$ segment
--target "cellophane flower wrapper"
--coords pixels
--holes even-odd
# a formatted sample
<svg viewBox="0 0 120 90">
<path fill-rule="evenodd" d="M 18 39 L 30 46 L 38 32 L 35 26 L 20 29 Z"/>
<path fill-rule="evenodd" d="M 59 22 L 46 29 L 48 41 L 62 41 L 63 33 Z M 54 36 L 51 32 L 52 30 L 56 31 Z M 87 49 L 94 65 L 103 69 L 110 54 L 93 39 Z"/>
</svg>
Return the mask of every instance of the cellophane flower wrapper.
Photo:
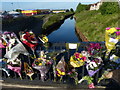
<svg viewBox="0 0 120 90">
<path fill-rule="evenodd" d="M 86 64 L 86 68 L 88 72 L 89 76 L 91 76 L 91 77 L 96 73 L 99 71 L 102 66 L 102 62 L 103 62 L 101 58 L 93 58 L 95 59 Z"/>
<path fill-rule="evenodd" d="M 2 58 L 0 61 L 0 70 L 4 70 L 2 71 L 6 72 L 7 76 L 10 76 L 9 70 L 10 71 L 7 66 L 7 62 L 5 60 L 4 62 Z"/>
<path fill-rule="evenodd" d="M 27 62 L 24 62 L 24 72 L 27 73 L 25 74 L 29 76 L 32 81 L 32 76 L 34 73 L 33 69 L 31 68 Z"/>
<path fill-rule="evenodd" d="M 21 41 L 33 50 L 35 50 L 36 46 L 38 45 L 38 41 L 35 36 L 35 34 L 31 31 L 27 32 L 25 32 L 21 33 L 23 32 L 20 33 Z"/>
<path fill-rule="evenodd" d="M 41 77 L 42 80 L 45 81 L 42 79 L 46 78 L 46 75 L 50 68 L 53 62 L 51 61 L 53 60 L 49 60 L 42 58 L 38 58 L 36 59 L 35 59 L 32 65 L 32 67 L 40 71 Z"/>
<path fill-rule="evenodd" d="M 105 35 L 105 44 L 107 48 L 107 50 L 106 54 L 109 54 L 112 49 L 114 49 L 115 45 L 120 39 L 120 35 L 119 32 L 120 34 L 120 29 L 118 28 L 106 28 Z"/>
<path fill-rule="evenodd" d="M 88 84 L 88 87 L 91 88 L 95 88 L 93 81 L 93 78 L 89 76 L 84 76 L 84 78 L 83 76 L 81 80 L 84 81 L 82 80 L 87 80 Z"/>
<path fill-rule="evenodd" d="M 71 69 L 67 74 L 71 77 L 69 78 L 73 78 L 74 79 L 76 84 L 78 84 L 78 73 L 74 70 L 76 69 Z"/>
<path fill-rule="evenodd" d="M 56 74 L 60 77 L 66 75 L 66 65 L 67 65 L 65 61 L 64 62 L 64 58 L 63 56 L 56 66 Z"/>
<path fill-rule="evenodd" d="M 17 60 L 7 62 L 7 65 L 8 69 L 9 69 L 17 73 L 20 77 L 22 80 L 21 71 L 21 61 L 19 59 L 15 59 Z"/>
<path fill-rule="evenodd" d="M 70 64 L 74 67 L 79 67 L 84 65 L 85 63 L 86 57 L 81 54 L 77 52 L 75 53 L 74 54 L 74 55 L 70 57 Z"/>
</svg>

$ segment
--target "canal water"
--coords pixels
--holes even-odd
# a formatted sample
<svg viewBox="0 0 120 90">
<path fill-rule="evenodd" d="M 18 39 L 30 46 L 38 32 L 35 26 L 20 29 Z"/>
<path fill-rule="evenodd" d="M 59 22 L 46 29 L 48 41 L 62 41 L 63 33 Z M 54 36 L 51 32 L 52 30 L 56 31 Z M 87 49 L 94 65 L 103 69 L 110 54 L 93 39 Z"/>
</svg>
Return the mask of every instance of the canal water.
<svg viewBox="0 0 120 90">
<path fill-rule="evenodd" d="M 49 41 L 49 42 L 56 43 L 54 42 L 59 43 L 59 42 L 62 43 L 67 42 L 72 43 L 76 43 L 81 41 L 79 40 L 75 31 L 75 21 L 73 17 L 73 19 L 69 18 L 67 19 L 66 19 L 62 25 L 61 24 L 60 28 L 54 31 L 50 34 L 48 35 Z"/>
</svg>

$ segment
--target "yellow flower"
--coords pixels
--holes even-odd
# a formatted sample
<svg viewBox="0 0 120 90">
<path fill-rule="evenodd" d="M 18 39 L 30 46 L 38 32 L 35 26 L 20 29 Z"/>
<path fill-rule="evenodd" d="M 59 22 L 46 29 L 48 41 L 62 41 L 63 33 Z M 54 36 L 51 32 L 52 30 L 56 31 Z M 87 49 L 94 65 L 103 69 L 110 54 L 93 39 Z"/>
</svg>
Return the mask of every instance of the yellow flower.
<svg viewBox="0 0 120 90">
<path fill-rule="evenodd" d="M 58 74 L 56 74 L 60 77 L 62 75 Z"/>
<path fill-rule="evenodd" d="M 41 64 L 43 63 L 39 63 L 39 66 L 43 65 Z"/>
<path fill-rule="evenodd" d="M 80 62 L 85 62 L 82 60 L 80 60 Z"/>
<path fill-rule="evenodd" d="M 65 75 L 65 72 L 61 72 L 61 75 Z"/>
<path fill-rule="evenodd" d="M 42 38 L 44 42 L 48 42 L 48 38 L 45 36 Z"/>
</svg>

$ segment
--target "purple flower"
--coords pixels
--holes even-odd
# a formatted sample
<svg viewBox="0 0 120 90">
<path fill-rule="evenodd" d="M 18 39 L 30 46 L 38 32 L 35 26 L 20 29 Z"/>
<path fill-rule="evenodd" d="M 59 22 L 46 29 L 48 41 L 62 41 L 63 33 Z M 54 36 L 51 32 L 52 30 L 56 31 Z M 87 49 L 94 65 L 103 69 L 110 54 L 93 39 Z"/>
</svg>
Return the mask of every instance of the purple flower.
<svg viewBox="0 0 120 90">
<path fill-rule="evenodd" d="M 114 32 L 116 33 L 116 35 L 120 35 L 120 31 Z"/>
<path fill-rule="evenodd" d="M 7 35 L 5 34 L 11 34 L 11 32 L 5 31 L 3 34 Z"/>
</svg>

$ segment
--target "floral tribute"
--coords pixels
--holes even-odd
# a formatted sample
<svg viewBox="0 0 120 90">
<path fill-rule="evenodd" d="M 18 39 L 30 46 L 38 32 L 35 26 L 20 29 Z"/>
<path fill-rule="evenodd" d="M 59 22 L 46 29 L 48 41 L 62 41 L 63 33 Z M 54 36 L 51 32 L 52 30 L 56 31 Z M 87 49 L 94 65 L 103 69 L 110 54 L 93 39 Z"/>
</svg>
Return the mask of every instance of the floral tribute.
<svg viewBox="0 0 120 90">
<path fill-rule="evenodd" d="M 120 28 L 116 27 L 118 28 L 108 28 L 110 27 L 106 28 L 105 35 L 105 41 L 106 43 L 105 44 L 107 48 L 106 56 L 107 55 L 108 55 L 113 48 L 114 50 L 115 45 L 120 39 Z"/>
<path fill-rule="evenodd" d="M 35 51 L 37 44 L 38 46 L 38 41 L 35 35 L 32 31 L 24 31 L 19 33 L 20 35 L 20 37 L 21 41 L 29 47 L 30 47 L 33 52 L 34 56 L 36 57 L 34 53 L 34 49 Z"/>
<path fill-rule="evenodd" d="M 84 65 L 86 60 L 86 57 L 84 56 L 80 53 L 76 52 L 75 54 L 74 52 L 74 55 L 70 57 L 70 64 L 74 67 L 79 67 Z"/>
<path fill-rule="evenodd" d="M 96 73 L 98 72 L 102 65 L 102 61 L 103 62 L 101 58 L 99 57 L 95 58 L 91 58 L 91 60 L 88 60 L 86 66 L 86 68 L 88 72 L 89 76 L 91 76 L 91 77 Z"/>
<path fill-rule="evenodd" d="M 31 80 L 33 80 L 32 77 L 32 76 L 34 73 L 33 69 L 31 68 L 27 62 L 24 62 L 24 72 L 27 73 L 25 74 L 29 76 Z"/>
<path fill-rule="evenodd" d="M 17 73 L 20 77 L 22 80 L 21 69 L 21 59 L 20 61 L 17 57 L 14 61 L 8 61 L 7 64 L 8 69 L 9 69 Z"/>
<path fill-rule="evenodd" d="M 73 78 L 74 79 L 76 84 L 78 84 L 78 74 L 75 69 L 76 68 L 71 68 L 70 71 L 68 71 L 67 75 L 71 78 Z"/>
<path fill-rule="evenodd" d="M 67 65 L 65 61 L 64 62 L 64 58 L 63 56 L 56 66 L 56 72 L 57 76 L 61 77 L 62 76 L 66 75 L 66 65 Z"/>
<path fill-rule="evenodd" d="M 100 44 L 101 43 L 90 43 L 87 49 L 90 55 L 94 55 L 99 54 L 102 48 Z"/>
<path fill-rule="evenodd" d="M 119 69 L 120 67 L 120 61 L 119 63 L 120 57 L 120 43 L 119 45 L 120 37 L 120 28 L 106 28 L 105 35 L 105 44 L 106 48 L 103 47 L 102 44 L 98 43 L 88 43 L 90 44 L 86 47 L 86 51 L 76 52 L 70 57 L 69 64 L 66 63 L 64 59 L 64 57 L 62 57 L 60 61 L 57 64 L 57 57 L 61 56 L 66 54 L 66 52 L 61 50 L 62 51 L 55 51 L 50 48 L 51 54 L 49 51 L 42 48 L 42 49 L 47 52 L 45 53 L 41 51 L 41 55 L 38 57 L 31 58 L 34 60 L 32 63 L 32 67 L 31 68 L 31 63 L 26 63 L 29 61 L 24 61 L 26 56 L 29 57 L 30 57 L 31 54 L 29 54 L 24 46 L 24 44 L 25 44 L 33 50 L 35 51 L 37 49 L 35 49 L 38 44 L 38 42 L 34 34 L 30 31 L 21 33 L 20 36 L 21 41 L 22 39 L 22 44 L 13 32 L 8 32 L 0 33 L 0 50 L 1 54 L 2 49 L 6 49 L 2 59 L 0 59 L 0 69 L 6 72 L 7 75 L 9 76 L 12 74 L 8 72 L 12 70 L 13 71 L 19 75 L 22 80 L 21 68 L 22 66 L 23 65 L 24 72 L 29 76 L 32 81 L 32 76 L 34 73 L 34 69 L 35 69 L 39 70 L 42 82 L 43 81 L 47 79 L 47 74 L 48 72 L 51 68 L 52 66 L 54 77 L 53 75 L 54 79 L 59 78 L 66 76 L 66 75 L 75 80 L 76 84 L 79 83 L 80 83 L 84 80 L 87 80 L 88 82 L 88 87 L 91 88 L 95 88 L 94 83 L 94 76 L 101 68 L 106 71 L 103 73 L 102 77 L 99 78 L 98 83 L 103 79 L 106 78 L 108 78 L 109 72 L 112 70 Z M 80 76 L 81 74 L 78 75 L 78 73 L 76 69 L 80 69 L 83 65 L 83 67 L 85 66 L 87 70 L 87 72 L 85 72 L 86 76 L 83 76 L 78 82 L 78 76 Z M 46 43 L 47 45 L 48 40 L 46 36 L 41 39 L 45 45 Z M 24 57 L 19 57 L 20 54 L 27 55 Z M 108 50 L 101 51 L 103 50 L 103 48 Z M 104 57 L 107 56 L 107 58 Z M 23 61 L 23 64 L 20 64 L 22 63 Z M 117 65 L 116 63 L 117 61 Z"/>
<path fill-rule="evenodd" d="M 46 59 L 44 53 L 42 53 L 41 58 L 36 58 L 34 61 L 32 65 L 32 67 L 40 71 L 41 77 L 42 82 L 43 81 L 47 78 L 46 73 L 47 75 L 48 71 L 50 68 L 53 62 L 51 61 L 53 60 L 50 60 Z"/>
</svg>

